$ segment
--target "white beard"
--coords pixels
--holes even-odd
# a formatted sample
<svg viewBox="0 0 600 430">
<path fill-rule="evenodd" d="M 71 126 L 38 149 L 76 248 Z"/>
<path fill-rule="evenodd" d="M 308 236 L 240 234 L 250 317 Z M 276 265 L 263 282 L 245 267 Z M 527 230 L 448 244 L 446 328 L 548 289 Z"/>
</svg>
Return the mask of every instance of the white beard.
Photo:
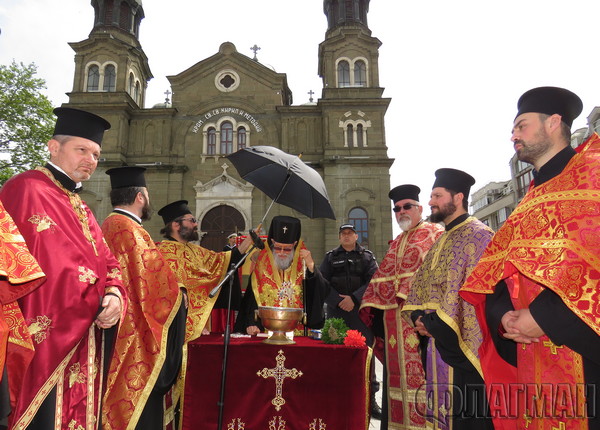
<svg viewBox="0 0 600 430">
<path fill-rule="evenodd" d="M 279 255 L 274 253 L 273 258 L 274 256 L 274 261 L 277 266 L 280 270 L 285 270 L 290 267 L 294 257 L 294 252 L 290 252 L 286 257 L 279 257 Z"/>
<path fill-rule="evenodd" d="M 406 231 L 410 229 L 412 225 L 412 220 L 409 218 L 403 218 L 398 221 L 398 224 L 402 231 Z"/>
</svg>

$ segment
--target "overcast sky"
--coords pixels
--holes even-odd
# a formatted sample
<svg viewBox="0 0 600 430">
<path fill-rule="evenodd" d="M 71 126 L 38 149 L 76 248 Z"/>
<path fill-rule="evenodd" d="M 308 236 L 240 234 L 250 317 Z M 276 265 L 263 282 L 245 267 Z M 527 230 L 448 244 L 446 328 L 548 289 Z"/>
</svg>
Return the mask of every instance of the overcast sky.
<svg viewBox="0 0 600 430">
<path fill-rule="evenodd" d="M 391 184 L 414 183 L 422 188 L 421 201 L 427 203 L 436 168 L 457 167 L 473 175 L 477 181 L 472 192 L 491 182 L 510 179 L 509 160 L 513 153 L 509 135 L 518 97 L 529 88 L 548 85 L 565 87 L 580 95 L 584 104 L 583 114 L 574 122 L 573 130 L 587 126 L 587 116 L 600 102 L 600 79 L 598 73 L 598 18 L 600 14 L 600 0 L 503 0 L 494 2 L 478 0 L 433 1 L 371 0 L 368 20 L 372 35 L 381 41 L 379 62 L 381 86 L 385 88 L 384 96 L 392 99 L 386 115 L 386 137 L 390 157 L 396 158 L 391 170 Z M 251 56 L 250 46 L 258 44 L 258 61 L 287 75 L 295 106 L 308 102 L 308 90 L 321 94 L 322 82 L 318 75 L 318 44 L 323 41 L 327 25 L 322 0 L 293 1 L 289 0 L 223 0 L 216 2 L 201 0 L 143 0 L 146 19 L 141 22 L 140 39 L 154 77 L 148 85 L 146 108 L 163 101 L 169 85 L 166 76 L 177 74 L 217 52 L 222 42 L 233 42 L 240 53 Z M 67 43 L 86 39 L 93 25 L 93 11 L 89 0 L 0 0 L 0 65 L 12 61 L 38 64 L 38 75 L 47 81 L 49 97 L 55 105 L 67 102 L 73 83 L 74 53 Z"/>
</svg>

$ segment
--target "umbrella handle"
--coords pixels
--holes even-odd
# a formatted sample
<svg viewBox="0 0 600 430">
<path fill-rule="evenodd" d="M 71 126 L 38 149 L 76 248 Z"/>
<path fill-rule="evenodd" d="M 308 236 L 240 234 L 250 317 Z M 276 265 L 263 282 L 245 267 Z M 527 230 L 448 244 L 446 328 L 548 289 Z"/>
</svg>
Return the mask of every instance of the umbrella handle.
<svg viewBox="0 0 600 430">
<path fill-rule="evenodd" d="M 254 247 L 261 249 L 261 250 L 265 248 L 265 244 L 264 243 L 254 230 L 250 229 L 249 233 L 253 241 Z M 259 224 L 257 230 L 260 230 L 262 224 Z"/>
<path fill-rule="evenodd" d="M 268 213 L 273 205 L 278 199 L 281 195 L 287 184 L 290 181 L 291 177 L 290 169 L 288 167 L 287 174 L 285 181 L 275 199 L 273 199 L 267 210 L 264 215 L 260 223 L 261 226 L 263 224 Z"/>
</svg>

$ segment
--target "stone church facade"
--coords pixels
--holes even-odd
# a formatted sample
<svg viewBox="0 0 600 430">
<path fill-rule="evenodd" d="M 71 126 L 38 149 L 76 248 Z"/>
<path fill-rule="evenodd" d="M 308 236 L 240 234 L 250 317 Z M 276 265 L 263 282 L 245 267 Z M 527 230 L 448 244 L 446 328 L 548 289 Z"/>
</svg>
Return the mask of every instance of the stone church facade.
<svg viewBox="0 0 600 430">
<path fill-rule="evenodd" d="M 264 193 L 242 179 L 226 156 L 240 148 L 261 145 L 275 146 L 291 154 L 302 154 L 302 160 L 316 170 L 324 180 L 337 220 L 312 219 L 276 203 L 265 220 L 265 230 L 274 215 L 291 215 L 301 219 L 304 240 L 318 263 L 327 250 L 338 245 L 338 226 L 346 222 L 356 223 L 362 241 L 381 259 L 392 236 L 390 201 L 387 197 L 390 186 L 389 170 L 393 161 L 387 154 L 384 118 L 390 99 L 385 97 L 379 81 L 378 50 L 381 42 L 372 36 L 367 24 L 369 0 L 327 0 L 323 2 L 327 25 L 325 39 L 319 46 L 319 71 L 323 84 L 321 96 L 315 103 L 294 105 L 285 73 L 279 73 L 251 58 L 239 53 L 233 43 L 223 42 L 215 54 L 174 76 L 169 76 L 173 95 L 169 102 L 144 109 L 146 85 L 152 77 L 149 62 L 138 40 L 139 28 L 144 15 L 141 0 L 91 0 L 96 14 L 94 26 L 87 40 L 69 44 L 75 52 L 74 84 L 67 105 L 97 113 L 111 122 L 112 128 L 105 135 L 101 160 L 96 173 L 86 185 L 82 196 L 101 221 L 111 210 L 107 169 L 122 165 L 140 165 L 147 168 L 146 175 L 152 205 L 156 209 L 175 200 L 186 199 L 199 222 L 203 246 L 220 251 L 231 231 L 246 231 L 260 222 L 271 201 Z M 160 239 L 161 219 L 156 215 L 144 225 L 156 241 Z"/>
</svg>

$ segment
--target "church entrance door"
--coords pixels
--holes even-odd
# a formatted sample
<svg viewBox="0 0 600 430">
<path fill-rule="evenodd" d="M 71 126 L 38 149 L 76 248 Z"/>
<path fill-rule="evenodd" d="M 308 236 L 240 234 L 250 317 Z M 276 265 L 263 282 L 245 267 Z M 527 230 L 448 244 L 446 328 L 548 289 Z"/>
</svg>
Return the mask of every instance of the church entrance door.
<svg viewBox="0 0 600 430">
<path fill-rule="evenodd" d="M 227 205 L 220 205 L 208 211 L 201 221 L 200 229 L 204 234 L 200 242 L 202 247 L 215 251 L 222 251 L 227 242 L 227 236 L 232 233 L 239 232 L 245 234 L 246 227 L 243 216 L 239 211 L 232 207 Z"/>
</svg>

